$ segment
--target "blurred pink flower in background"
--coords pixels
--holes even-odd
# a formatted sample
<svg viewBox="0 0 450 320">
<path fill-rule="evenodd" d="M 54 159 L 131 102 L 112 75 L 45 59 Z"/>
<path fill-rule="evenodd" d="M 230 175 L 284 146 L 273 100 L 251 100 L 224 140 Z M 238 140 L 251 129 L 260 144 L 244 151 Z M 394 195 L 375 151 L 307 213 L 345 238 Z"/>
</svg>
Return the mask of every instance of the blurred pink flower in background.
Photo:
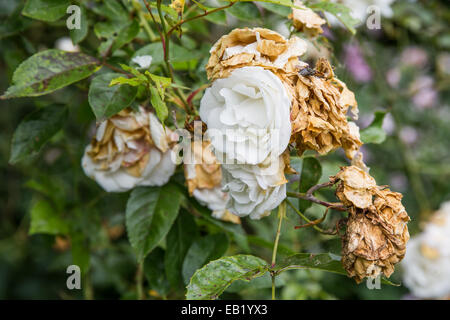
<svg viewBox="0 0 450 320">
<path fill-rule="evenodd" d="M 410 91 L 412 95 L 412 101 L 415 106 L 419 109 L 424 110 L 422 109 L 427 109 L 433 107 L 436 103 L 438 97 L 438 93 L 434 88 L 434 79 L 429 76 L 421 76 L 415 79 L 410 88 Z"/>
<path fill-rule="evenodd" d="M 410 145 L 414 144 L 418 139 L 419 135 L 417 130 L 414 128 L 410 126 L 405 126 L 400 130 L 399 135 L 400 138 L 405 144 Z"/>
<path fill-rule="evenodd" d="M 399 69 L 397 68 L 393 68 L 389 70 L 388 70 L 386 74 L 386 79 L 389 85 L 393 88 L 397 88 L 399 83 L 401 79 L 401 73 Z"/>
<path fill-rule="evenodd" d="M 363 83 L 368 82 L 372 79 L 372 71 L 369 66 L 365 60 L 360 47 L 356 44 L 349 44 L 344 47 L 344 63 L 347 68 L 357 82 Z"/>
<path fill-rule="evenodd" d="M 428 56 L 425 50 L 422 49 L 417 47 L 409 47 L 402 51 L 400 60 L 403 65 L 408 66 L 412 66 L 420 68 L 422 68 L 427 64 L 428 60 Z"/>
<path fill-rule="evenodd" d="M 392 189 L 398 192 L 405 192 L 407 188 L 408 184 L 408 179 L 405 174 L 398 172 L 396 173 L 391 174 L 390 178 L 390 182 L 389 184 L 391 185 Z"/>
<path fill-rule="evenodd" d="M 383 121 L 382 129 L 385 131 L 387 135 L 391 135 L 394 133 L 395 129 L 395 122 L 391 113 L 387 113 Z"/>
</svg>

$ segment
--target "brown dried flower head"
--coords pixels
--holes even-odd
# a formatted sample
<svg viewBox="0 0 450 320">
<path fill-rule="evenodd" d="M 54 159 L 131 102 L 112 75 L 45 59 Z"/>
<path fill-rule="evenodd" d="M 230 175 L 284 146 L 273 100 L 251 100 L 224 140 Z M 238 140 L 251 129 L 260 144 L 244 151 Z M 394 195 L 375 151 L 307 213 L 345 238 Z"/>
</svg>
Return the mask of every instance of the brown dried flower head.
<svg viewBox="0 0 450 320">
<path fill-rule="evenodd" d="M 271 70 L 275 73 L 283 72 L 295 73 L 300 65 L 307 65 L 297 59 L 298 57 L 305 53 L 307 45 L 305 41 L 297 37 L 293 37 L 288 40 L 281 35 L 271 30 L 262 28 L 245 29 L 234 29 L 228 34 L 221 37 L 214 45 L 210 51 L 211 55 L 206 68 L 208 78 L 211 80 L 228 77 L 232 70 L 246 66 L 259 66 Z"/>
<path fill-rule="evenodd" d="M 327 60 L 322 58 L 318 60 L 314 70 L 305 67 L 297 74 L 284 76 L 284 82 L 293 97 L 291 111 L 292 133 L 291 141 L 296 143 L 297 149 L 300 155 L 306 150 L 315 150 L 321 154 L 325 154 L 340 147 L 344 149 L 348 158 L 352 159 L 361 145 L 358 128 L 355 123 L 347 121 L 347 113 L 350 106 L 356 118 L 358 112 L 356 99 L 352 91 L 350 91 L 344 83 L 335 77 L 331 66 Z"/>
<path fill-rule="evenodd" d="M 311 9 L 304 6 L 303 1 L 295 0 L 294 5 L 302 9 L 293 8 L 292 15 L 291 13 L 288 18 L 293 20 L 293 25 L 298 31 L 303 32 L 309 36 L 314 37 L 319 34 L 323 33 L 321 26 L 327 22 L 323 19 Z"/>
<path fill-rule="evenodd" d="M 340 182 L 336 192 L 337 197 L 349 208 L 349 214 L 346 233 L 343 238 L 343 256 L 342 261 L 348 275 L 358 283 L 365 277 L 376 277 L 382 273 L 388 278 L 394 272 L 394 265 L 402 260 L 406 251 L 406 244 L 409 239 L 407 224 L 410 219 L 401 202 L 402 196 L 401 194 L 376 185 L 375 180 L 366 172 L 354 166 L 342 167 L 340 172 L 330 180 Z"/>
</svg>

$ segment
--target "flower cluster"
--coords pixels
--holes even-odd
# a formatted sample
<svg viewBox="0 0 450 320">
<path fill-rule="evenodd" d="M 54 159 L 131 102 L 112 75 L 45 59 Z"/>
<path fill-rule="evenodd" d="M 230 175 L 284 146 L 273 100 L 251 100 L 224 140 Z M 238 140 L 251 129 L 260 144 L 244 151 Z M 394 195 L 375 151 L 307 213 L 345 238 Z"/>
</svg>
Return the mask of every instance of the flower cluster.
<svg viewBox="0 0 450 320">
<path fill-rule="evenodd" d="M 342 262 L 349 276 L 353 278 L 359 283 L 366 277 L 376 277 L 382 273 L 388 278 L 393 272 L 395 264 L 401 261 L 404 257 L 409 236 L 407 225 L 409 218 L 401 202 L 402 197 L 400 193 L 394 192 L 385 187 L 377 186 L 375 180 L 366 172 L 355 166 L 343 167 L 337 175 L 331 178 L 333 182 L 340 182 L 336 192 L 337 197 L 348 207 L 349 214 L 346 233 L 343 238 L 343 255 Z"/>
<path fill-rule="evenodd" d="M 339 147 L 344 148 L 348 157 L 352 159 L 362 143 L 359 138 L 359 129 L 353 122 L 347 122 L 346 114 L 350 106 L 357 115 L 357 105 L 353 94 L 344 83 L 336 78 L 330 65 L 325 59 L 320 59 L 313 71 L 307 64 L 298 58 L 306 52 L 306 41 L 294 36 L 288 40 L 274 31 L 260 28 L 235 30 L 220 38 L 210 51 L 211 55 L 206 68 L 208 78 L 213 81 L 211 87 L 207 89 L 201 101 L 200 116 L 208 128 L 208 136 L 218 159 L 223 165 L 224 173 L 223 184 L 230 197 L 228 206 L 234 214 L 258 219 L 266 215 L 284 199 L 286 192 L 284 171 L 289 170 L 288 157 L 290 141 L 300 154 L 309 149 L 325 154 Z M 295 11 L 292 18 L 297 22 L 298 15 Z"/>
<path fill-rule="evenodd" d="M 450 202 L 445 202 L 426 225 L 423 231 L 418 235 L 412 238 L 407 247 L 407 252 L 402 263 L 402 267 L 404 271 L 403 278 L 405 285 L 410 289 L 414 296 L 421 298 L 445 298 L 450 296 Z"/>
<path fill-rule="evenodd" d="M 138 186 L 160 186 L 168 182 L 175 169 L 175 165 L 171 158 L 172 153 L 171 145 L 177 138 L 168 127 L 164 128 L 154 114 L 140 107 L 138 112 L 128 108 L 109 119 L 102 122 L 98 125 L 96 133 L 91 143 L 86 147 L 82 162 L 82 166 L 86 175 L 97 181 L 102 188 L 109 192 L 123 192 Z"/>
</svg>

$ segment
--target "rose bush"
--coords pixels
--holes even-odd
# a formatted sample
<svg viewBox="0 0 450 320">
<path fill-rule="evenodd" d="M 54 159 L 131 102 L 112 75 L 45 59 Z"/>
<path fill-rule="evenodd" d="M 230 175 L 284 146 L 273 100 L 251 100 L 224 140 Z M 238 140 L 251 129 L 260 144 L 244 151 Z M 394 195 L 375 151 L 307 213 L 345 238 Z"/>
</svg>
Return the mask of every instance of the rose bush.
<svg viewBox="0 0 450 320">
<path fill-rule="evenodd" d="M 418 298 L 444 298 L 447 293 L 448 231 L 441 214 L 430 215 L 448 196 L 448 116 L 446 99 L 448 88 L 446 9 L 442 1 L 414 2 L 403 0 L 381 2 L 381 29 L 373 30 L 376 16 L 364 1 L 346 6 L 344 1 L 179 1 L 159 0 L 75 1 L 80 10 L 67 13 L 68 0 L 23 0 L 0 3 L 0 79 L 3 129 L 0 150 L 4 181 L 0 188 L 5 194 L 0 226 L 0 296 L 19 298 L 153 299 L 280 298 L 286 299 L 399 298 L 409 291 Z M 80 267 L 82 291 L 67 291 L 65 278 L 68 264 Z M 372 21 L 357 23 L 355 15 L 368 16 Z M 382 285 L 382 290 L 369 290 L 373 283 Z M 400 282 L 403 274 L 405 286 L 388 286 Z M 79 19 L 80 29 L 69 29 Z M 338 28 L 329 15 L 340 21 Z"/>
</svg>

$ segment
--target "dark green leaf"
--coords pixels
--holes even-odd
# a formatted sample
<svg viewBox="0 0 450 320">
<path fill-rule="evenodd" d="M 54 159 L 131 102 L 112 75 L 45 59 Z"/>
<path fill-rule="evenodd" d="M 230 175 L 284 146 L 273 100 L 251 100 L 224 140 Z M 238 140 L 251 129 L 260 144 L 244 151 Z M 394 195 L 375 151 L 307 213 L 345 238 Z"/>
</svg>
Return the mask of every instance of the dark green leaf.
<svg viewBox="0 0 450 320">
<path fill-rule="evenodd" d="M 317 184 L 322 174 L 322 168 L 320 162 L 315 158 L 311 157 L 307 157 L 303 159 L 302 171 L 301 172 L 299 188 L 299 192 L 303 193 L 307 191 L 313 186 Z M 311 202 L 306 200 L 299 199 L 299 209 L 302 213 L 311 206 Z"/>
<path fill-rule="evenodd" d="M 375 117 L 371 124 L 367 127 L 365 129 L 361 130 L 360 137 L 361 135 L 361 140 L 365 143 L 372 143 L 379 144 L 385 141 L 386 137 L 386 134 L 382 127 L 384 119 L 385 115 L 386 117 L 386 112 L 382 111 L 377 111 L 374 115 Z"/>
<path fill-rule="evenodd" d="M 259 10 L 255 4 L 251 2 L 238 2 L 231 7 L 226 9 L 227 12 L 239 19 L 245 21 L 256 21 L 260 20 L 261 16 Z"/>
<path fill-rule="evenodd" d="M 109 86 L 112 80 L 121 76 L 119 73 L 107 73 L 98 76 L 93 79 L 89 88 L 88 99 L 90 105 L 98 121 L 102 121 L 114 115 L 130 105 L 135 99 L 137 92 L 137 88 L 129 85 L 117 85 Z"/>
<path fill-rule="evenodd" d="M 44 21 L 51 22 L 58 20 L 66 14 L 67 7 L 71 4 L 69 0 L 27 0 L 22 13 L 24 15 L 31 18 Z"/>
<path fill-rule="evenodd" d="M 12 139 L 12 148 L 9 163 L 14 164 L 38 153 L 46 142 L 63 127 L 68 115 L 67 108 L 56 105 L 55 106 L 51 106 L 35 111 L 22 120 L 15 132 Z"/>
<path fill-rule="evenodd" d="M 165 262 L 165 272 L 168 279 L 172 286 L 175 287 L 182 282 L 182 275 L 181 271 L 186 254 L 194 239 L 198 236 L 198 232 L 196 224 L 192 216 L 182 209 L 178 217 L 167 236 L 166 241 L 167 247 L 164 260 Z"/>
<path fill-rule="evenodd" d="M 213 23 L 226 26 L 227 24 L 227 20 L 226 13 L 223 11 L 218 11 L 216 12 L 215 12 L 206 16 L 205 15 L 205 19 Z"/>
<path fill-rule="evenodd" d="M 211 262 L 202 268 L 196 271 L 187 287 L 186 299 L 191 300 L 208 300 L 215 299 L 233 282 L 237 280 L 245 280 L 249 281 L 254 278 L 260 277 L 266 273 L 268 269 L 268 264 L 263 260 L 257 257 L 249 255 L 238 255 L 234 256 L 229 256 Z"/>
<path fill-rule="evenodd" d="M 19 66 L 14 73 L 12 81 L 12 85 L 1 98 L 5 99 L 17 97 L 32 96 L 38 96 L 47 94 L 90 76 L 100 68 L 99 61 L 92 57 L 82 53 L 76 52 L 67 52 L 55 49 L 50 49 L 36 54 L 30 57 Z"/>
<path fill-rule="evenodd" d="M 260 2 L 258 1 L 261 6 L 265 9 L 267 10 L 275 13 L 286 18 L 291 14 L 292 10 L 290 7 L 272 3 L 263 1 Z"/>
<path fill-rule="evenodd" d="M 126 44 L 130 42 L 136 37 L 139 32 L 140 29 L 139 24 L 137 20 L 133 20 L 131 23 L 121 30 L 120 31 L 115 39 L 114 43 L 111 49 L 111 52 L 113 52 Z"/>
<path fill-rule="evenodd" d="M 165 264 L 164 260 L 165 252 L 164 250 L 158 247 L 153 250 L 146 258 L 144 264 L 144 273 L 149 284 L 150 290 L 156 290 L 160 295 L 165 296 L 168 292 L 170 288 L 165 272 Z"/>
<path fill-rule="evenodd" d="M 69 229 L 67 224 L 60 215 L 55 209 L 48 201 L 44 200 L 39 200 L 33 204 L 31 208 L 31 221 L 29 233 L 31 235 L 40 233 L 56 235 L 61 234 L 67 234 Z"/>
<path fill-rule="evenodd" d="M 178 214 L 181 199 L 181 195 L 171 184 L 167 184 L 161 187 L 138 188 L 133 190 L 127 203 L 126 212 L 126 225 L 128 237 L 131 244 L 137 255 L 138 261 L 143 261 L 147 254 L 153 250 L 162 239 L 166 236 L 170 229 Z"/>
<path fill-rule="evenodd" d="M 213 234 L 200 238 L 196 239 L 192 244 L 187 253 L 183 263 L 182 272 L 185 285 L 188 284 L 190 279 L 197 269 L 201 268 L 204 265 L 210 261 L 217 259 L 224 255 L 229 245 L 229 241 L 225 234 Z"/>
</svg>

